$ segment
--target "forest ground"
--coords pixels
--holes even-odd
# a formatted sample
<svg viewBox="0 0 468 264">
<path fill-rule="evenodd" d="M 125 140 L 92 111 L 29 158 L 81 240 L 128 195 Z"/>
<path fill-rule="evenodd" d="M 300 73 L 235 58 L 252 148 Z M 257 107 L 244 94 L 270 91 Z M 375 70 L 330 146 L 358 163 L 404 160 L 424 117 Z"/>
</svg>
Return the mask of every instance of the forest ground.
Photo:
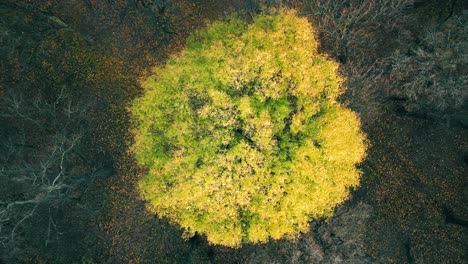
<svg viewBox="0 0 468 264">
<path fill-rule="evenodd" d="M 113 172 L 94 178 L 58 210 L 54 238 L 44 244 L 39 231 L 42 219 L 34 219 L 23 231 L 26 237 L 14 250 L 3 248 L 0 262 L 11 263 L 18 261 L 29 263 L 341 263 L 466 263 L 468 205 L 467 180 L 468 130 L 463 118 L 458 118 L 464 109 L 449 114 L 412 112 L 403 107 L 407 99 L 393 97 L 391 91 L 396 84 L 390 75 L 376 81 L 353 84 L 352 68 L 375 62 L 402 47 L 391 41 L 396 31 L 406 31 L 408 43 L 417 42 L 434 15 L 446 18 L 457 7 L 458 13 L 466 10 L 461 1 L 449 1 L 446 7 L 434 1 L 419 1 L 400 16 L 418 18 L 411 22 L 399 21 L 396 29 L 386 31 L 377 37 L 374 32 L 359 33 L 365 39 L 381 38 L 388 46 L 368 48 L 356 42 L 355 51 L 344 59 L 340 47 L 332 46 L 326 36 L 321 35 L 322 50 L 343 63 L 343 75 L 349 79 L 349 92 L 343 96 L 343 102 L 359 113 L 370 144 L 367 160 L 361 165 L 363 176 L 361 186 L 352 192 L 350 200 L 337 208 L 335 216 L 328 220 L 319 219 L 312 222 L 310 231 L 294 241 L 281 240 L 262 245 L 247 245 L 239 249 L 208 245 L 205 238 L 197 236 L 189 240 L 183 240 L 179 228 L 147 211 L 135 187 L 142 172 L 128 151 L 131 140 L 131 121 L 126 111 L 129 102 L 142 92 L 138 82 L 148 74 L 152 66 L 163 63 L 168 56 L 181 50 L 188 35 L 208 22 L 223 18 L 230 13 L 237 12 L 247 19 L 258 11 L 260 1 L 222 1 L 210 0 L 158 1 L 28 0 L 0 3 L 2 25 L 2 43 L 13 43 L 11 49 L 5 45 L 1 55 L 6 58 L 1 65 L 0 92 L 6 92 L 12 87 L 33 93 L 37 83 L 65 84 L 82 93 L 90 94 L 98 103 L 88 117 L 90 129 L 85 132 L 82 154 L 94 164 Z M 309 9 L 303 1 L 283 1 L 305 12 Z M 369 57 L 362 61 L 355 58 L 367 52 Z M 22 63 L 26 57 L 33 58 L 30 63 Z M 270 5 L 279 5 L 280 1 L 270 1 Z"/>
</svg>

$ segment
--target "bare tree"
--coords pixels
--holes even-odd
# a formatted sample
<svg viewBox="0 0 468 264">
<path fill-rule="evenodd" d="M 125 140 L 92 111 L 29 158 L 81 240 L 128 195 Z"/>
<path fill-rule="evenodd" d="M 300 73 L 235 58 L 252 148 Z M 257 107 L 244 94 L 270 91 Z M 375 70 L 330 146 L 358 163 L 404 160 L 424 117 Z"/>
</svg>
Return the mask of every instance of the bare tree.
<svg viewBox="0 0 468 264">
<path fill-rule="evenodd" d="M 20 235 L 28 236 L 27 223 L 35 219 L 48 222 L 46 226 L 39 227 L 45 235 L 43 239 L 45 247 L 51 241 L 53 233 L 59 232 L 54 219 L 54 211 L 70 198 L 76 192 L 78 188 L 91 181 L 100 171 L 86 160 L 80 152 L 82 147 L 81 140 L 85 133 L 86 119 L 93 101 L 73 97 L 67 92 L 66 87 L 62 87 L 53 99 L 41 94 L 28 97 L 25 91 L 10 89 L 0 98 L 0 173 L 0 190 L 2 194 L 0 200 L 0 247 L 6 248 L 15 248 Z"/>
<path fill-rule="evenodd" d="M 468 71 L 466 66 L 468 62 L 468 56 L 465 51 L 468 44 L 468 11 L 458 15 L 452 15 L 441 23 L 429 26 L 417 43 L 401 43 L 399 49 L 383 60 L 390 70 L 390 77 L 397 83 L 396 88 L 386 92 L 391 96 L 398 97 L 404 99 L 404 111 L 411 113 L 423 113 L 440 116 L 458 112 L 468 100 L 468 92 L 466 88 L 468 84 Z"/>
<path fill-rule="evenodd" d="M 313 21 L 327 44 L 342 62 L 346 62 L 350 56 L 355 52 L 356 47 L 364 45 L 368 49 L 372 42 L 368 41 L 372 31 L 395 26 L 397 25 L 395 18 L 401 15 L 402 11 L 413 4 L 414 0 L 380 0 L 370 1 L 354 0 L 344 1 L 322 0 L 316 1 L 306 1 L 304 9 L 304 15 L 309 16 Z"/>
</svg>

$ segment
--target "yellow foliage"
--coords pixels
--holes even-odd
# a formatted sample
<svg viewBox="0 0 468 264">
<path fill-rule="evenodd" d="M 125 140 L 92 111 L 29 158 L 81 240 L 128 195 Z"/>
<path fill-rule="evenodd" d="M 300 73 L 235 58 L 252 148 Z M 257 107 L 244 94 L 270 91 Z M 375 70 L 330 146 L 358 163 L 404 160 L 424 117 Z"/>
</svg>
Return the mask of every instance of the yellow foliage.
<svg viewBox="0 0 468 264">
<path fill-rule="evenodd" d="M 249 25 L 235 18 L 223 23 L 217 22 L 190 37 L 184 51 L 169 60 L 167 65 L 155 69 L 155 75 L 144 83 L 146 94 L 135 101 L 130 109 L 136 121 L 134 152 L 138 161 L 149 168 L 149 173 L 140 181 L 140 190 L 144 198 L 150 202 L 152 210 L 159 215 L 167 217 L 184 228 L 188 235 L 198 232 L 205 234 L 209 242 L 237 248 L 243 243 L 266 243 L 269 239 L 292 238 L 308 230 L 311 218 L 329 216 L 336 205 L 341 203 L 348 195 L 348 187 L 358 185 L 360 172 L 354 167 L 365 157 L 365 139 L 356 114 L 340 105 L 335 99 L 342 91 L 342 79 L 337 73 L 338 64 L 318 53 L 314 32 L 307 20 L 287 11 L 282 11 L 274 15 L 260 15 Z"/>
</svg>

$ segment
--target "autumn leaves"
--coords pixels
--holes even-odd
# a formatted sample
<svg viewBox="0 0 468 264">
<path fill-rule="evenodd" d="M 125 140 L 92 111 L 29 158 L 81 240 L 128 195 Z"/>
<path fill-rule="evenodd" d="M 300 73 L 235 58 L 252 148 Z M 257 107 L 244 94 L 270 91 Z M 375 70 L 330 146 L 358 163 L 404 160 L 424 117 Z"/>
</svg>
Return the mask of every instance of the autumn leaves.
<svg viewBox="0 0 468 264">
<path fill-rule="evenodd" d="M 189 235 L 197 232 L 205 234 L 211 243 L 235 247 L 247 242 L 256 243 L 284 237 L 293 237 L 308 230 L 308 222 L 313 218 L 331 215 L 334 207 L 347 197 L 349 187 L 358 185 L 360 172 L 354 166 L 364 158 L 365 144 L 357 116 L 336 102 L 336 97 L 342 92 L 341 79 L 337 74 L 337 64 L 317 52 L 317 42 L 309 22 L 291 12 L 281 11 L 274 14 L 257 16 L 251 24 L 236 18 L 214 23 L 190 37 L 186 48 L 177 56 L 172 57 L 164 66 L 155 69 L 156 74 L 144 83 L 146 93 L 134 102 L 131 111 L 136 121 L 134 153 L 139 163 L 149 168 L 149 173 L 140 181 L 140 190 L 152 210 L 160 216 L 166 216 L 183 227 Z"/>
</svg>

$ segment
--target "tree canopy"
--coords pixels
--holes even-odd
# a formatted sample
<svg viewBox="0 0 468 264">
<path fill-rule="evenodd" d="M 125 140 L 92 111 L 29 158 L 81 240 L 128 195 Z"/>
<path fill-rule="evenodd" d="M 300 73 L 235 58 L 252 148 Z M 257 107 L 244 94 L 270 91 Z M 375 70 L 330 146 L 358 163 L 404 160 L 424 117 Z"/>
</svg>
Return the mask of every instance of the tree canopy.
<svg viewBox="0 0 468 264">
<path fill-rule="evenodd" d="M 166 64 L 154 69 L 154 74 L 143 83 L 146 92 L 129 107 L 136 123 L 134 130 L 135 142 L 132 149 L 139 163 L 148 168 L 148 173 L 141 179 L 139 188 L 143 196 L 149 203 L 152 211 L 180 225 L 188 235 L 198 232 L 206 235 L 210 243 L 236 247 L 244 243 L 266 242 L 270 239 L 292 238 L 308 230 L 310 219 L 330 216 L 336 205 L 344 201 L 349 194 L 349 187 L 358 185 L 360 173 L 356 166 L 365 157 L 365 141 L 357 115 L 337 102 L 337 98 L 343 91 L 342 80 L 337 71 L 339 65 L 318 52 L 318 43 L 313 29 L 308 21 L 289 11 L 281 11 L 276 14 L 260 15 L 254 18 L 252 24 L 233 17 L 224 22 L 216 22 L 192 35 L 181 53 L 169 59 Z"/>
</svg>

